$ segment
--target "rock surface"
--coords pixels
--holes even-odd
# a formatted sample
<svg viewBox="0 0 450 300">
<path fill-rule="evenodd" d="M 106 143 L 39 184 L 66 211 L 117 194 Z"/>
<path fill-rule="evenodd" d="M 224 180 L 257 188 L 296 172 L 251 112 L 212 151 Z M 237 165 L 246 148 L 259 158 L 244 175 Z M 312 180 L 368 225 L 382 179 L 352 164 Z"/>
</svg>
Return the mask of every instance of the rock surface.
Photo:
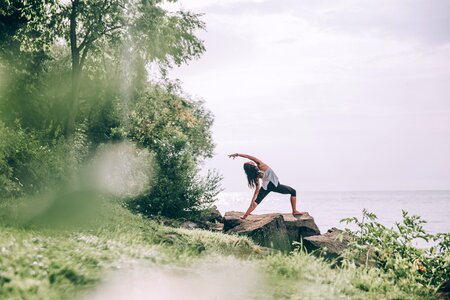
<svg viewBox="0 0 450 300">
<path fill-rule="evenodd" d="M 322 250 L 325 257 L 332 259 L 339 257 L 347 247 L 350 240 L 348 236 L 343 235 L 341 241 L 340 237 L 343 231 L 333 227 L 333 228 L 328 230 L 328 232 L 322 235 L 319 235 L 307 237 L 304 238 L 304 245 L 307 251 Z"/>
<path fill-rule="evenodd" d="M 245 220 L 239 218 L 245 213 L 233 211 L 231 212 L 226 212 L 224 218 L 224 233 L 245 235 L 249 237 L 259 245 L 276 249 L 283 251 L 288 251 L 292 250 L 292 242 L 299 241 L 301 237 L 316 235 L 321 234 L 312 217 L 307 213 L 301 216 L 293 216 L 290 214 L 281 214 L 277 213 L 273 214 L 253 215 L 248 216 Z"/>
<path fill-rule="evenodd" d="M 197 229 L 201 228 L 198 224 L 190 221 L 186 221 L 182 223 L 181 222 L 180 228 L 189 229 Z"/>
<path fill-rule="evenodd" d="M 215 222 L 221 223 L 223 220 L 223 218 L 220 212 L 215 205 L 210 208 L 206 210 L 206 221 L 214 223 Z"/>
<path fill-rule="evenodd" d="M 313 217 L 306 213 L 299 216 L 294 216 L 291 214 L 282 214 L 284 221 L 286 225 L 291 243 L 295 241 L 300 241 L 301 238 L 312 236 L 320 235 L 320 231 L 315 222 Z"/>
<path fill-rule="evenodd" d="M 439 299 L 446 299 L 444 300 L 450 299 L 450 279 L 447 279 L 441 286 L 439 290 L 439 291 L 441 294 Z"/>
</svg>

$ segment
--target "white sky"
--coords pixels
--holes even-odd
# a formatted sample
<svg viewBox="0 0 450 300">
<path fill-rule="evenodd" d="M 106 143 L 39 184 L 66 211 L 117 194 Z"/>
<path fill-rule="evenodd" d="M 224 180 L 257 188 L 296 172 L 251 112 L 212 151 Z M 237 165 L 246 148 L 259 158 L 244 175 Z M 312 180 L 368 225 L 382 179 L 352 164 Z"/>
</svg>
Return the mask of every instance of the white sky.
<svg viewBox="0 0 450 300">
<path fill-rule="evenodd" d="M 223 187 L 229 192 L 246 190 L 246 182 L 242 167 L 243 159 L 229 160 L 225 154 L 236 152 L 255 155 L 271 166 L 283 182 L 300 190 L 389 190 L 450 189 L 450 1 L 401 1 L 379 0 L 374 1 L 346 0 L 331 1 L 269 0 L 199 0 L 191 1 L 183 0 L 172 6 L 206 14 L 201 18 L 207 23 L 207 32 L 198 33 L 205 42 L 207 51 L 202 58 L 172 72 L 172 77 L 180 79 L 186 92 L 196 97 L 202 98 L 215 117 L 213 133 L 217 156 L 206 163 L 206 167 L 218 169 L 224 175 Z"/>
</svg>

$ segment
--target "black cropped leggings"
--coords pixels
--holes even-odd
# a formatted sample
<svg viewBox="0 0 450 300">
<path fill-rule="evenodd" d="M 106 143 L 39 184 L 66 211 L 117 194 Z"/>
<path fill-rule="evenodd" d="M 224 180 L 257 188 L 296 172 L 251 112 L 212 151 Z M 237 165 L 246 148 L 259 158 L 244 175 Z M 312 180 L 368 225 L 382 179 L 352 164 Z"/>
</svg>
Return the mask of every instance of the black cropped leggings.
<svg viewBox="0 0 450 300">
<path fill-rule="evenodd" d="M 271 182 L 270 181 L 267 187 L 267 190 L 260 188 L 259 192 L 256 199 L 256 203 L 259 204 L 271 191 L 283 194 L 289 194 L 292 196 L 296 196 L 296 190 L 289 186 L 285 185 L 282 185 L 280 182 L 277 187 Z"/>
</svg>

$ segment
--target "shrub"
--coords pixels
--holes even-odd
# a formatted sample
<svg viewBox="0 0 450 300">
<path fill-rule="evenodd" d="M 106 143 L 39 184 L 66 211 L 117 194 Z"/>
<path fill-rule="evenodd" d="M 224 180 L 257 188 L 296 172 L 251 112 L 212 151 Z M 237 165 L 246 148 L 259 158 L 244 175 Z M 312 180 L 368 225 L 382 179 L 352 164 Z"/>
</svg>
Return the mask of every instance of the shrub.
<svg viewBox="0 0 450 300">
<path fill-rule="evenodd" d="M 44 191 L 61 183 L 66 183 L 71 179 L 74 172 L 87 155 L 89 144 L 85 137 L 85 130 L 82 125 L 77 129 L 71 142 L 67 142 L 62 135 L 57 132 L 53 134 L 42 130 L 23 129 L 17 121 L 13 127 L 8 127 L 0 122 L 0 193 L 2 198 L 9 198 Z"/>
<path fill-rule="evenodd" d="M 363 255 L 372 260 L 376 267 L 386 272 L 396 281 L 407 280 L 416 284 L 415 288 L 419 289 L 424 287 L 433 290 L 437 290 L 450 276 L 450 233 L 441 233 L 433 235 L 425 232 L 423 225 L 426 221 L 415 215 L 411 216 L 405 211 L 403 211 L 403 221 L 396 224 L 394 228 L 388 228 L 376 221 L 376 215 L 365 210 L 364 209 L 362 221 L 354 217 L 341 220 L 347 223 L 353 223 L 357 225 L 357 230 L 352 232 L 347 229 L 347 231 L 353 238 L 345 256 L 348 262 Z M 436 245 L 422 249 L 414 247 L 412 243 L 417 239 L 421 239 L 427 242 L 433 241 Z"/>
<path fill-rule="evenodd" d="M 10 163 L 11 159 L 15 152 L 15 148 L 14 146 L 17 142 L 13 131 L 8 128 L 2 123 L 0 121 L 0 194 L 5 197 L 9 197 L 18 195 L 21 191 L 21 184 L 15 177 L 14 170 Z"/>
<path fill-rule="evenodd" d="M 159 214 L 172 217 L 180 216 L 193 213 L 213 202 L 220 189 L 219 183 L 222 178 L 215 172 L 210 172 L 204 178 L 199 175 L 199 165 L 203 159 L 212 156 L 213 144 L 210 130 L 212 123 L 212 117 L 209 112 L 204 109 L 201 102 L 190 101 L 176 94 L 169 89 L 158 86 L 151 86 L 138 96 L 134 104 L 124 111 L 127 121 L 116 133 L 133 141 L 155 153 L 156 161 L 156 181 L 153 189 L 148 194 L 135 200 L 133 204 L 136 209 L 148 215 Z"/>
</svg>

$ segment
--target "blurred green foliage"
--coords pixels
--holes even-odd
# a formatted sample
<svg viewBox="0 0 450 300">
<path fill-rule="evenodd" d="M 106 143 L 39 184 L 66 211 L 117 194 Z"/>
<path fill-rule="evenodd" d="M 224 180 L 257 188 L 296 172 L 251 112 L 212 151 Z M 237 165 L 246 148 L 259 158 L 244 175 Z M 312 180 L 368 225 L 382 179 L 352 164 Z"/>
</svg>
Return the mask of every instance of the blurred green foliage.
<svg viewBox="0 0 450 300">
<path fill-rule="evenodd" d="M 16 197 L 31 194 L 45 192 L 57 185 L 63 184 L 67 185 L 78 168 L 87 155 L 87 147 L 88 141 L 85 133 L 80 127 L 70 142 L 65 140 L 62 134 L 55 132 L 54 135 L 42 130 L 30 129 L 24 129 L 18 121 L 13 126 L 7 127 L 4 123 L 0 122 L 0 193 L 2 198 Z"/>
<path fill-rule="evenodd" d="M 154 188 L 137 199 L 131 199 L 133 208 L 145 213 L 175 216 L 191 214 L 212 202 L 219 190 L 220 176 L 212 171 L 203 177 L 199 175 L 201 161 L 212 156 L 214 146 L 211 135 L 212 117 L 202 103 L 185 97 L 180 87 L 165 78 L 171 66 L 182 64 L 199 57 L 205 49 L 201 40 L 195 35 L 195 31 L 205 29 L 199 15 L 185 11 L 167 11 L 161 5 L 164 1 L 132 0 L 96 1 L 78 0 L 65 1 L 53 0 L 12 0 L 0 2 L 0 198 L 7 198 L 45 192 L 56 187 L 65 187 L 77 180 L 83 165 L 89 164 L 99 145 L 128 140 L 154 154 L 156 159 Z M 148 64 L 155 64 L 161 72 L 161 83 L 150 83 L 147 71 Z"/>
<path fill-rule="evenodd" d="M 204 23 L 199 19 L 199 15 L 184 11 L 170 12 L 159 6 L 165 1 L 159 0 L 107 0 L 73 0 L 69 1 L 49 0 L 28 0 L 10 3 L 10 7 L 17 7 L 19 12 L 18 18 L 24 22 L 16 31 L 14 39 L 19 41 L 20 50 L 29 53 L 48 53 L 56 44 L 68 46 L 70 63 L 70 79 L 65 83 L 69 85 L 64 113 L 66 136 L 72 135 L 83 99 L 83 79 L 94 74 L 107 76 L 111 73 L 121 74 L 126 73 L 126 80 L 132 79 L 134 71 L 129 69 L 128 61 L 138 60 L 142 67 L 147 63 L 157 62 L 164 71 L 173 65 L 179 65 L 200 56 L 205 49 L 202 42 L 194 34 L 195 30 L 204 29 Z M 108 64 L 113 64 L 113 68 L 108 68 Z"/>
</svg>

